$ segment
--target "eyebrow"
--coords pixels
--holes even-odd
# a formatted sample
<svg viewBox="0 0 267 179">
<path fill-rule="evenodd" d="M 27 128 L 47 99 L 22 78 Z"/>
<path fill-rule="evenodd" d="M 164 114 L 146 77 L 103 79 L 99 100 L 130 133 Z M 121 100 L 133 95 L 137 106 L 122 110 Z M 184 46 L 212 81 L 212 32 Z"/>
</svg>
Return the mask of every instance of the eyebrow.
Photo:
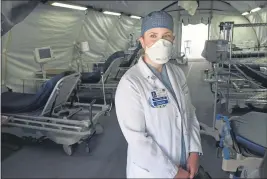
<svg viewBox="0 0 267 179">
<path fill-rule="evenodd" d="M 155 32 L 149 32 L 148 34 L 150 35 L 151 34 L 159 34 Z"/>
</svg>

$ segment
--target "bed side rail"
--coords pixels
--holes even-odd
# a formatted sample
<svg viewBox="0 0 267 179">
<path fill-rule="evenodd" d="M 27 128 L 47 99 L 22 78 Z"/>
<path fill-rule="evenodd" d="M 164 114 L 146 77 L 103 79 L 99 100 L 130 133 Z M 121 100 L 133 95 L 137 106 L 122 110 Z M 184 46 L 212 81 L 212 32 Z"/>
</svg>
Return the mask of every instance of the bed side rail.
<svg viewBox="0 0 267 179">
<path fill-rule="evenodd" d="M 56 108 L 61 105 L 66 104 L 70 96 L 74 89 L 77 85 L 81 76 L 81 74 L 79 73 L 75 73 L 64 77 L 60 80 L 59 80 L 49 98 L 41 114 L 41 116 L 44 116 L 45 114 L 52 113 L 54 108 Z"/>
</svg>

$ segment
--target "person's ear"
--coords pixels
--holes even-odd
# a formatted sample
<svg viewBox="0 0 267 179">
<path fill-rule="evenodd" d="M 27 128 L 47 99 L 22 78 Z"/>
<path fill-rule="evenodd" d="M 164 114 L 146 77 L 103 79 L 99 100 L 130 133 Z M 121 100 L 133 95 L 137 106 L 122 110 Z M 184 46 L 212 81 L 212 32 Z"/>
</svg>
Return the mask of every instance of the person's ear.
<svg viewBox="0 0 267 179">
<path fill-rule="evenodd" d="M 145 38 L 141 37 L 139 38 L 139 42 L 140 42 L 143 49 L 145 49 L 145 46 L 144 39 Z"/>
</svg>

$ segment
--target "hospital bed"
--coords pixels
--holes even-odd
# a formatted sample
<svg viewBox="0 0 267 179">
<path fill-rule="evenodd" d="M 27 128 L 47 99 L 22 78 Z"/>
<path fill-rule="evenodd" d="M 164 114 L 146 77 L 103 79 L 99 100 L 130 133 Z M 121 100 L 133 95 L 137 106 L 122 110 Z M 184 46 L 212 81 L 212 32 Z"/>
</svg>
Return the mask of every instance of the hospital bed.
<svg viewBox="0 0 267 179">
<path fill-rule="evenodd" d="M 263 57 L 267 57 L 267 52 L 265 51 L 232 51 L 231 57 L 233 58 L 231 59 L 249 58 L 258 57 L 256 58 Z M 228 57 L 230 57 L 230 55 L 228 52 Z"/>
<path fill-rule="evenodd" d="M 28 94 L 12 92 L 5 92 L 1 94 L 2 102 L 2 109 L 1 120 L 4 119 L 8 121 L 2 126 L 2 131 L 5 130 L 9 131 L 15 128 L 22 129 L 26 133 L 30 131 L 35 133 L 36 135 L 41 133 L 41 135 L 46 137 L 58 144 L 62 144 L 65 154 L 72 155 L 74 144 L 86 141 L 92 136 L 97 133 L 102 133 L 102 128 L 97 122 L 99 117 L 109 112 L 112 106 L 104 104 L 105 105 L 94 104 L 95 100 L 94 100 L 87 104 L 83 103 L 75 103 L 72 99 L 73 92 L 77 86 L 77 84 L 80 79 L 80 73 L 65 72 L 56 76 L 45 82 L 36 94 Z"/>
<path fill-rule="evenodd" d="M 114 74 L 116 73 L 118 68 L 122 62 L 125 58 L 126 54 L 122 51 L 118 51 L 109 56 L 109 57 L 100 67 L 99 65 L 99 69 L 93 72 L 91 72 L 81 73 L 81 82 L 80 87 L 85 88 L 102 88 L 105 83 L 105 88 L 114 87 L 116 87 L 117 84 L 115 83 L 111 83 L 107 84 L 107 80 Z"/>
<path fill-rule="evenodd" d="M 183 52 L 179 52 L 176 58 L 172 58 L 168 61 L 170 61 L 170 63 L 180 66 L 178 65 L 188 65 L 188 59 L 185 53 Z M 174 56 L 176 56 L 175 54 Z"/>
<path fill-rule="evenodd" d="M 109 57 L 104 64 L 103 64 L 101 69 L 91 73 L 86 73 L 82 75 L 82 78 L 81 83 L 79 86 L 79 93 L 78 91 L 79 100 L 85 102 L 91 99 L 93 93 L 98 96 L 99 100 L 102 97 L 105 103 L 106 99 L 106 95 L 110 96 L 109 99 L 113 100 L 114 96 L 118 83 L 119 73 L 123 71 L 123 73 L 136 63 L 139 56 L 139 54 L 141 47 L 139 44 L 132 52 L 134 52 L 127 55 L 126 52 L 120 51 L 116 52 Z M 99 94 L 99 88 L 103 93 L 104 94 Z M 90 90 L 90 94 L 87 93 L 88 89 Z"/>
<path fill-rule="evenodd" d="M 217 152 L 218 157 L 222 156 L 222 169 L 232 175 L 237 171 L 238 167 L 242 166 L 245 167 L 258 167 L 260 166 L 267 148 L 267 114 L 258 112 L 250 112 L 241 116 L 234 116 L 230 118 L 226 116 L 221 115 L 217 115 L 217 120 L 225 122 L 220 132 L 220 141 L 217 142 L 218 151 Z"/>
<path fill-rule="evenodd" d="M 212 69 L 206 70 L 205 69 L 204 76 L 205 74 L 204 81 L 209 82 L 211 86 L 211 91 L 215 93 L 216 90 L 218 100 L 222 103 L 226 103 L 227 112 L 232 113 L 234 108 L 239 107 L 248 107 L 247 99 L 250 99 L 250 104 L 254 104 L 258 103 L 260 99 L 255 98 L 260 94 L 266 93 L 267 82 L 267 76 L 260 71 L 260 66 L 256 67 L 254 66 L 253 68 L 247 64 L 246 64 L 233 60 L 230 62 L 228 59 L 229 52 L 228 54 L 227 48 L 228 42 L 225 40 L 210 40 L 206 41 L 204 51 L 203 49 L 202 56 L 208 61 L 212 63 Z M 263 99 L 261 107 L 265 108 L 266 105 L 264 104 L 267 100 L 267 99 Z M 226 69 L 231 63 L 231 70 Z M 215 82 L 218 81 L 216 89 Z M 215 75 L 217 79 L 215 81 Z M 257 64 L 260 65 L 260 63 Z"/>
<path fill-rule="evenodd" d="M 78 90 L 77 95 L 78 99 L 76 100 L 83 102 L 91 101 L 93 97 L 94 99 L 97 98 L 97 104 L 100 100 L 100 103 L 102 103 L 106 104 L 106 96 L 110 96 L 109 99 L 113 99 L 113 95 L 119 82 L 110 80 L 116 73 L 119 67 L 119 66 L 126 58 L 124 51 L 118 51 L 114 53 L 107 59 L 107 60 L 96 68 L 94 72 L 91 72 L 81 73 L 81 81 L 78 86 Z"/>
<path fill-rule="evenodd" d="M 234 174 L 234 178 L 241 178 L 239 179 L 245 178 L 249 178 L 253 179 L 260 178 L 267 178 L 267 152 L 265 152 L 265 155 L 260 166 L 249 166 L 251 167 L 242 166 L 238 167 L 237 171 Z"/>
<path fill-rule="evenodd" d="M 134 50 L 133 48 L 133 53 L 132 53 L 128 55 L 129 59 L 125 61 L 119 66 L 118 71 L 115 76 L 115 80 L 116 80 L 122 76 L 125 72 L 126 71 L 134 65 L 136 64 L 136 63 L 139 58 L 140 54 L 139 53 L 142 48 L 141 44 L 138 44 L 137 47 L 136 46 Z M 121 73 L 122 71 L 122 75 Z"/>
</svg>

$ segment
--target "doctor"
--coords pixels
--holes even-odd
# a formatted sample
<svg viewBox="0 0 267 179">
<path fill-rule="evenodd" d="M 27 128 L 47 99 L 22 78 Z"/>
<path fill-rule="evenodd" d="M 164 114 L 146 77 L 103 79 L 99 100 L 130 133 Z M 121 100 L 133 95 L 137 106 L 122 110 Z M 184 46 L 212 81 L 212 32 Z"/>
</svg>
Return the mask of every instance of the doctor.
<svg viewBox="0 0 267 179">
<path fill-rule="evenodd" d="M 184 73 L 179 67 L 168 62 L 171 57 L 172 49 L 172 44 L 174 39 L 173 32 L 173 19 L 167 12 L 161 11 L 157 11 L 149 14 L 145 17 L 142 22 L 140 42 L 144 51 L 144 55 L 139 59 L 138 63 L 126 72 L 121 79 L 117 88 L 115 99 L 116 112 L 120 127 L 128 143 L 127 170 L 127 178 L 193 178 L 197 172 L 198 168 L 199 156 L 202 152 L 199 124 L 195 114 L 195 110 L 191 103 L 189 92 Z"/>
</svg>

